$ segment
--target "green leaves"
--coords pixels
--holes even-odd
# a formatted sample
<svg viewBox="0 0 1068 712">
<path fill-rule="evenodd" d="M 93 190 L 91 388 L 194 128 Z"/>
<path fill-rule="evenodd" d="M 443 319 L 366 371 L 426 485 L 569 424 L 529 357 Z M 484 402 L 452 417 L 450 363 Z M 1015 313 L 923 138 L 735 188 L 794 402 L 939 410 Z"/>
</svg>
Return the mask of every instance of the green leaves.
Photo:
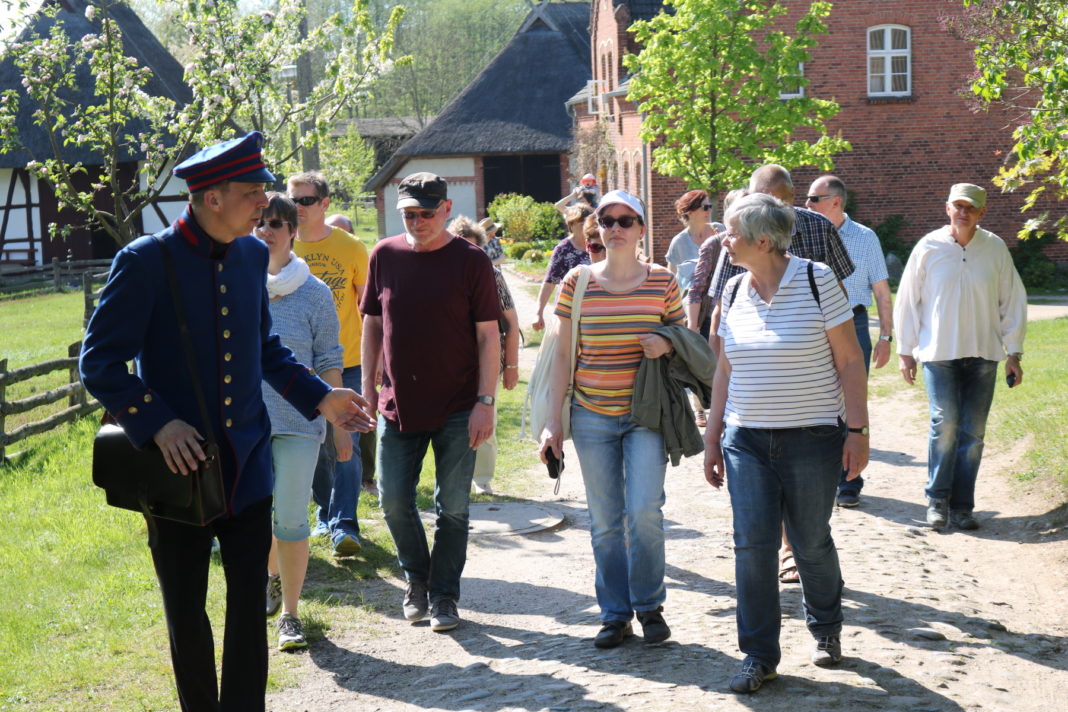
<svg viewBox="0 0 1068 712">
<path fill-rule="evenodd" d="M 812 2 L 790 35 L 775 28 L 775 20 L 786 12 L 785 3 L 773 0 L 669 0 L 676 13 L 633 24 L 636 39 L 645 47 L 640 54 L 623 58 L 632 75 L 629 98 L 637 102 L 644 117 L 641 135 L 644 141 L 656 144 L 653 153 L 654 166 L 659 172 L 684 178 L 692 186 L 717 192 L 746 184 L 753 163 L 776 162 L 790 168 L 805 164 L 831 169 L 833 155 L 851 147 L 841 136 L 829 136 L 823 123 L 840 110 L 835 102 L 804 96 L 780 99 L 785 86 L 793 90 L 808 84 L 798 69 L 809 57 L 809 49 L 817 45 L 816 36 L 827 31 L 823 20 L 830 12 L 831 2 Z"/>
</svg>

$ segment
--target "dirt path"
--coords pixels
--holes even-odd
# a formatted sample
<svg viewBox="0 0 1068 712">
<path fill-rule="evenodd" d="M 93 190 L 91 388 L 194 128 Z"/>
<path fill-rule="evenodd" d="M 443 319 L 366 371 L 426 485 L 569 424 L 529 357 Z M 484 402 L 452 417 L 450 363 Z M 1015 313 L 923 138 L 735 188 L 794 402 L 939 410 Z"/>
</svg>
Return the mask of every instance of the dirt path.
<svg viewBox="0 0 1068 712">
<path fill-rule="evenodd" d="M 977 514 L 982 526 L 977 532 L 936 534 L 924 526 L 923 484 L 926 478 L 926 406 L 921 393 L 904 390 L 872 403 L 872 460 L 860 509 L 836 511 L 832 520 L 846 584 L 845 661 L 835 669 L 818 669 L 807 663 L 811 642 L 800 615 L 800 591 L 797 585 L 782 587 L 783 653 L 779 677 L 754 696 L 737 697 L 725 687 L 740 658 L 735 639 L 730 500 L 704 483 L 699 457 L 667 472 L 667 526 L 668 599 L 664 613 L 674 632 L 670 642 L 647 647 L 636 637 L 616 650 L 600 651 L 591 646 L 597 623 L 587 516 L 578 468 L 569 465 L 559 497 L 546 485 L 535 498 L 567 514 L 566 526 L 536 535 L 483 537 L 471 541 L 461 604 L 464 624 L 451 634 L 434 634 L 425 622 L 411 626 L 399 616 L 400 580 L 368 581 L 364 595 L 381 615 L 374 631 L 334 629 L 305 654 L 300 684 L 268 698 L 269 709 L 322 711 L 435 710 L 830 710 L 1043 712 L 1068 708 L 1068 534 L 1064 509 L 1052 510 L 1040 494 L 1029 492 L 996 474 L 1010 469 L 1027 444 L 986 457 L 980 477 Z M 529 323 L 530 297 L 515 289 L 523 324 Z"/>
</svg>

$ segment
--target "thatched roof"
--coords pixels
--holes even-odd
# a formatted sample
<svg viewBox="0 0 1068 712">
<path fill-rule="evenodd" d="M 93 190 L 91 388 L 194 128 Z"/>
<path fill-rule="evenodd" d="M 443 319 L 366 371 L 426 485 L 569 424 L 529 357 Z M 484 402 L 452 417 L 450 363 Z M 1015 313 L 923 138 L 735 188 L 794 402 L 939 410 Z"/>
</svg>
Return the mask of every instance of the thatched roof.
<svg viewBox="0 0 1068 712">
<path fill-rule="evenodd" d="M 191 91 L 184 81 L 184 69 L 148 29 L 134 11 L 124 4 L 114 4 L 109 11 L 122 30 L 125 54 L 136 59 L 140 66 L 150 67 L 152 75 L 145 88 L 149 94 L 169 97 L 184 105 L 191 100 Z M 0 90 L 15 89 L 21 98 L 17 122 L 22 144 L 29 150 L 0 154 L 0 168 L 22 167 L 31 159 L 51 158 L 53 154 L 45 131 L 34 124 L 31 117 L 36 105 L 28 99 L 21 83 L 23 78 L 10 56 L 4 56 L 0 61 Z M 36 36 L 47 37 L 53 25 L 59 22 L 70 38 L 77 40 L 86 35 L 100 33 L 99 23 L 86 20 L 85 9 L 92 3 L 85 0 L 45 0 L 44 6 L 59 6 L 54 19 L 40 10 L 26 21 L 25 28 L 19 33 L 18 42 Z M 98 103 L 87 66 L 78 67 L 78 79 L 72 101 L 84 105 Z M 100 157 L 73 146 L 65 146 L 62 158 L 69 163 L 80 162 L 86 165 L 100 165 Z M 125 157 L 131 161 L 142 158 L 136 151 Z M 127 127 L 133 134 L 143 129 L 135 124 Z"/>
<path fill-rule="evenodd" d="M 572 123 L 564 103 L 590 79 L 589 2 L 540 3 L 533 8 L 512 39 L 469 85 L 425 128 L 404 144 L 396 153 L 366 184 L 366 189 L 375 190 L 385 184 L 411 156 L 431 156 L 536 153 L 561 153 L 570 150 Z"/>
</svg>

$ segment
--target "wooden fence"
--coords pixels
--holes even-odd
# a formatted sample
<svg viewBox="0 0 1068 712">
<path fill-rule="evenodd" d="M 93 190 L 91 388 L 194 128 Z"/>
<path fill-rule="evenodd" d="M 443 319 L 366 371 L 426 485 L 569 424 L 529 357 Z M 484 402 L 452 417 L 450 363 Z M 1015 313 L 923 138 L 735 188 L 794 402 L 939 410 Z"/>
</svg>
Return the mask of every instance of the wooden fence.
<svg viewBox="0 0 1068 712">
<path fill-rule="evenodd" d="M 101 407 L 98 401 L 89 399 L 86 391 L 81 383 L 78 368 L 78 357 L 81 347 L 81 341 L 68 346 L 68 356 L 7 371 L 7 358 L 0 360 L 0 464 L 5 461 L 7 447 L 28 437 L 51 430 L 61 424 L 66 423 L 93 412 Z M 7 386 L 61 370 L 68 371 L 68 382 L 63 386 L 14 401 L 6 401 Z M 20 414 L 67 399 L 67 408 L 36 421 L 23 424 L 7 433 L 6 426 L 7 416 Z"/>
<path fill-rule="evenodd" d="M 84 306 L 83 329 L 87 328 L 89 321 L 95 310 L 97 302 L 104 287 L 94 288 L 94 282 L 106 282 L 110 272 L 106 271 L 94 273 L 87 271 L 82 273 L 82 286 Z"/>
<path fill-rule="evenodd" d="M 69 288 L 76 288 L 84 273 L 97 273 L 110 268 L 111 259 L 81 260 L 69 260 L 61 261 L 54 257 L 51 264 L 20 268 L 12 270 L 5 269 L 0 274 L 0 296 L 5 292 L 16 292 L 20 296 L 58 292 L 64 291 Z"/>
</svg>

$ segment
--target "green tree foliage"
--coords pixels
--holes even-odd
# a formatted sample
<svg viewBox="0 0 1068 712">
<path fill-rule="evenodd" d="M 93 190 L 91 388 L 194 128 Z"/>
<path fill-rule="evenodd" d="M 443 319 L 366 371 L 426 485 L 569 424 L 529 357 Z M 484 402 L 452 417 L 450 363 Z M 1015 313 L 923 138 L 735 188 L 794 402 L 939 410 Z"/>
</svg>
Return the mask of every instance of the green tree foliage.
<svg viewBox="0 0 1068 712">
<path fill-rule="evenodd" d="M 1058 201 L 1068 200 L 1068 4 L 1061 0 L 964 0 L 964 15 L 949 22 L 964 38 L 973 43 L 977 70 L 971 89 L 983 105 L 1007 109 L 1015 143 L 993 182 L 1006 191 L 1028 190 L 1023 211 L 1032 210 L 1043 195 L 1051 195 Z M 1051 219 L 1045 212 L 1026 221 L 1019 234 L 1022 239 L 1049 229 L 1068 240 L 1068 214 Z"/>
<path fill-rule="evenodd" d="M 247 14 L 240 10 L 239 0 L 182 0 L 180 18 L 189 52 L 184 76 L 194 98 L 187 106 L 145 92 L 151 71 L 124 54 L 121 29 L 109 13 L 122 0 L 100 0 L 87 8 L 86 16 L 98 31 L 81 37 L 68 37 L 62 23 L 55 23 L 48 37 L 32 37 L 7 47 L 23 76 L 24 97 L 12 89 L 0 96 L 0 151 L 29 151 L 21 144 L 15 118 L 20 100 L 32 102 L 34 122 L 47 131 L 52 149 L 51 156 L 26 155 L 30 173 L 51 183 L 61 204 L 82 214 L 87 222 L 99 225 L 121 245 L 136 237 L 136 216 L 158 197 L 170 180 L 170 167 L 193 148 L 256 129 L 265 133 L 264 159 L 278 168 L 307 145 L 315 145 L 326 136 L 339 112 L 374 80 L 389 62 L 394 30 L 404 12 L 396 7 L 383 30 L 374 28 L 365 0 L 355 0 L 347 17 L 333 15 L 307 31 L 302 27 L 306 14 L 302 0 L 277 0 L 273 11 Z M 319 77 L 302 97 L 295 97 L 277 71 L 312 52 L 327 57 L 320 66 Z M 77 146 L 97 156 L 102 167 L 88 190 L 77 188 L 75 174 L 88 172 L 86 166 L 66 163 L 61 155 L 65 145 Z M 141 155 L 143 184 L 123 185 L 118 168 L 131 155 Z M 78 68 L 88 66 L 96 102 L 84 104 L 77 99 Z M 99 193 L 106 195 L 111 207 L 102 210 L 94 198 Z"/>
<path fill-rule="evenodd" d="M 361 137 L 355 124 L 349 123 L 341 136 L 329 136 L 322 144 L 320 154 L 322 162 L 322 170 L 330 185 L 333 193 L 345 203 L 351 204 L 363 191 L 363 185 L 373 170 L 375 157 L 373 148 Z"/>
<path fill-rule="evenodd" d="M 811 2 L 791 35 L 778 29 L 789 4 L 775 0 L 666 0 L 675 10 L 631 26 L 644 50 L 623 60 L 633 75 L 628 98 L 638 103 L 643 116 L 642 139 L 654 143 L 654 167 L 661 173 L 685 179 L 691 187 L 717 192 L 746 184 L 753 163 L 777 162 L 788 168 L 811 164 L 825 171 L 834 167 L 831 155 L 852 148 L 841 136 L 829 136 L 824 122 L 840 111 L 836 102 L 805 96 L 780 100 L 781 91 L 807 86 L 807 81 L 797 70 L 808 58 L 817 36 L 827 31 L 823 20 L 831 10 L 831 2 Z"/>
</svg>

